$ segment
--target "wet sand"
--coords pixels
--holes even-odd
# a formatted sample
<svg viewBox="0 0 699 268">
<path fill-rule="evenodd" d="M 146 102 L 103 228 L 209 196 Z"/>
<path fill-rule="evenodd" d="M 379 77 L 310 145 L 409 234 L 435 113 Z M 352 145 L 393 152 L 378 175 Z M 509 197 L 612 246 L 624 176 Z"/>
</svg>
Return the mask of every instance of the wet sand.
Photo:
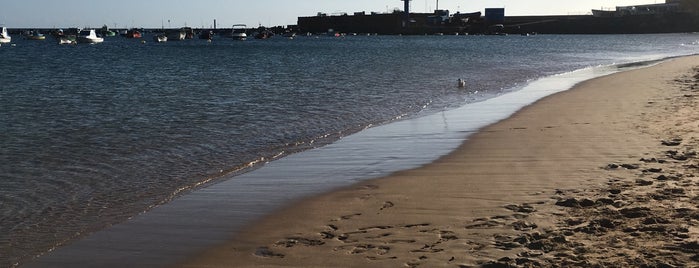
<svg viewBox="0 0 699 268">
<path fill-rule="evenodd" d="M 699 114 L 694 111 L 699 93 L 699 56 L 676 59 L 651 67 L 628 71 L 583 82 L 571 90 L 547 97 L 523 109 L 511 117 L 481 130 L 454 152 L 425 167 L 396 173 L 388 177 L 369 181 L 296 203 L 251 225 L 228 242 L 194 256 L 180 267 L 498 267 L 619 266 L 686 266 L 699 261 L 699 178 L 699 162 L 695 151 L 699 144 Z"/>
</svg>

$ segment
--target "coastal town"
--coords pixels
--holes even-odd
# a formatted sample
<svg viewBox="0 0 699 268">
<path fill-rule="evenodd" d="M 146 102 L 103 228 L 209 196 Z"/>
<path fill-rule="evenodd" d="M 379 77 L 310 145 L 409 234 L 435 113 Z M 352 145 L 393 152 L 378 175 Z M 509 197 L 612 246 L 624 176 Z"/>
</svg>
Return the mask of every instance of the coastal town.
<svg viewBox="0 0 699 268">
<path fill-rule="evenodd" d="M 404 0 L 405 5 L 403 10 L 397 9 L 387 13 L 367 12 L 342 13 L 330 15 L 320 12 L 315 16 L 300 16 L 296 25 L 266 27 L 261 25 L 254 27 L 240 24 L 229 27 L 218 27 L 216 20 L 213 20 L 213 27 L 205 28 L 194 28 L 190 27 L 149 29 L 145 28 L 111 29 L 106 25 L 98 29 L 69 28 L 65 29 L 28 29 L 3 27 L 0 36 L 0 43 L 9 43 L 13 35 L 20 36 L 29 40 L 46 40 L 46 36 L 51 36 L 60 44 L 89 43 L 99 43 L 110 37 L 121 36 L 127 38 L 140 39 L 147 35 L 155 42 L 177 41 L 196 38 L 208 40 L 215 38 L 229 38 L 237 40 L 245 40 L 249 38 L 265 39 L 277 36 L 292 38 L 301 35 L 307 36 L 320 35 L 338 36 L 359 35 L 496 35 L 519 34 L 523 35 L 540 34 L 637 34 L 695 32 L 699 31 L 699 7 L 692 0 L 668 0 L 664 3 L 630 6 L 620 6 L 613 9 L 593 9 L 587 15 L 506 16 L 506 8 L 486 8 L 483 12 L 453 13 L 449 10 L 439 9 L 439 0 L 433 13 L 411 13 L 409 0 Z"/>
</svg>

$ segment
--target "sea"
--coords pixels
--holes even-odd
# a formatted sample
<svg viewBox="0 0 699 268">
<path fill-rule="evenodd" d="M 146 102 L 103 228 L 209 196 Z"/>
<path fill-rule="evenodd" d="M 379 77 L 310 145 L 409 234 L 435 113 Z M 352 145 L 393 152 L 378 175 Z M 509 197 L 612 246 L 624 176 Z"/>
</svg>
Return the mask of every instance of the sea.
<svg viewBox="0 0 699 268">
<path fill-rule="evenodd" d="M 403 36 L 351 35 L 341 37 L 311 36 L 240 41 L 222 38 L 155 43 L 148 34 L 143 40 L 109 36 L 101 45 L 59 45 L 54 40 L 34 41 L 13 35 L 13 43 L 0 45 L 3 67 L 0 71 L 0 267 L 30 266 L 45 267 L 117 267 L 133 260 L 131 267 L 162 267 L 175 256 L 183 256 L 229 238 L 234 229 L 275 210 L 296 199 L 425 164 L 451 151 L 479 128 L 503 118 L 536 99 L 527 86 L 570 88 L 575 82 L 634 66 L 699 52 L 699 34 L 617 35 Z M 468 114 L 477 123 L 469 125 L 448 116 Z M 457 87 L 457 79 L 465 79 L 466 88 Z M 211 239 L 186 238 L 188 233 Z M 166 239 L 180 239 L 163 246 Z M 507 112 L 492 112 L 496 106 Z M 403 157 L 411 159 L 409 164 L 400 161 Z M 241 221 L 238 225 L 228 223 L 233 219 Z M 566 76 L 568 82 L 555 82 Z"/>
</svg>

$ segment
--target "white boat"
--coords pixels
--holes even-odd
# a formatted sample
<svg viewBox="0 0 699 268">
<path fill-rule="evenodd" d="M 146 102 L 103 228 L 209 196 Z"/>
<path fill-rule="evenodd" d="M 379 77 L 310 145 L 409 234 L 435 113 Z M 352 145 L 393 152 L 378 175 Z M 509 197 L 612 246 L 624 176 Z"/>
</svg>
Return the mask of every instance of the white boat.
<svg viewBox="0 0 699 268">
<path fill-rule="evenodd" d="M 243 24 L 236 24 L 238 25 L 233 25 L 232 28 L 233 29 L 231 33 L 228 37 L 229 37 L 236 40 L 246 40 L 247 38 L 246 30 L 245 30 L 247 26 Z"/>
<path fill-rule="evenodd" d="M 168 36 L 164 34 L 157 34 L 159 35 L 155 35 L 153 39 L 155 40 L 153 41 L 160 43 L 167 42 L 168 40 Z"/>
<path fill-rule="evenodd" d="M 11 37 L 8 32 L 6 27 L 0 27 L 0 43 L 10 43 L 11 41 Z"/>
<path fill-rule="evenodd" d="M 102 43 L 105 39 L 101 37 L 98 37 L 95 30 L 91 28 L 91 30 L 81 30 L 77 38 L 77 42 L 80 43 L 85 43 L 89 44 Z"/>
<path fill-rule="evenodd" d="M 66 37 L 60 37 L 58 40 L 58 44 L 62 45 L 67 44 L 76 44 L 76 41 L 74 40 L 72 40 Z"/>
</svg>

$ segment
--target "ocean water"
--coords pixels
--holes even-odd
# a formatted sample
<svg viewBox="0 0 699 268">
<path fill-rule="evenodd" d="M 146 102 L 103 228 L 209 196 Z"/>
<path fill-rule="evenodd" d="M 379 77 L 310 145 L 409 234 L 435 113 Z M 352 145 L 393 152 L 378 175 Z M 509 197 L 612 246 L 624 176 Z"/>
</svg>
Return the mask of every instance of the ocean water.
<svg viewBox="0 0 699 268">
<path fill-rule="evenodd" d="M 104 43 L 95 45 L 60 46 L 50 41 L 36 42 L 14 38 L 16 46 L 3 45 L 0 50 L 5 66 L 0 77 L 0 253 L 0 267 L 11 266 L 29 261 L 36 256 L 76 241 L 175 199 L 184 199 L 193 190 L 210 184 L 236 180 L 239 174 L 261 166 L 271 160 L 295 156 L 297 152 L 328 145 L 359 131 L 370 132 L 372 126 L 400 122 L 480 103 L 518 89 L 536 79 L 590 67 L 629 63 L 697 53 L 699 49 L 699 34 L 671 34 L 667 35 L 539 36 L 399 36 L 300 37 L 293 40 L 278 38 L 240 42 L 218 38 L 211 43 L 198 40 L 157 44 L 110 37 Z M 284 182 L 253 180 L 254 187 L 263 188 Z M 468 89 L 458 89 L 455 82 L 459 77 L 468 80 Z M 367 168 L 356 176 L 380 175 Z M 392 148 L 391 140 L 380 143 Z"/>
</svg>

